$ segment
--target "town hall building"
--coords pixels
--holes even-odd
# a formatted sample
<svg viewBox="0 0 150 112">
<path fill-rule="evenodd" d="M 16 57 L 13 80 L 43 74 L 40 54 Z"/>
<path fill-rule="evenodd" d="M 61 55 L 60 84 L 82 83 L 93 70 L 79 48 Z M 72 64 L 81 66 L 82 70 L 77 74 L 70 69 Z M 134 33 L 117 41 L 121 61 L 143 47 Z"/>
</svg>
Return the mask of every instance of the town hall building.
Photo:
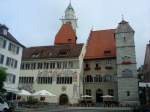
<svg viewBox="0 0 150 112">
<path fill-rule="evenodd" d="M 62 25 L 55 37 L 54 44 L 49 46 L 35 46 L 23 49 L 23 54 L 21 67 L 21 71 L 19 81 L 19 89 L 25 89 L 31 92 L 38 91 L 44 89 L 56 95 L 56 97 L 53 97 L 53 100 L 48 99 L 49 102 L 64 104 L 70 103 L 73 104 L 77 103 L 83 95 L 88 95 L 92 97 L 93 102 L 98 103 L 103 103 L 103 96 L 108 95 L 112 96 L 114 101 L 116 101 L 122 104 L 138 104 L 138 85 L 135 50 L 134 35 L 134 31 L 127 21 L 123 20 L 118 24 L 117 28 L 112 29 L 100 30 L 95 31 L 91 30 L 87 43 L 77 43 L 77 19 L 75 15 L 75 11 L 70 3 L 65 12 L 65 16 L 61 19 L 62 21 Z M 66 98 L 68 100 L 62 100 Z"/>
</svg>

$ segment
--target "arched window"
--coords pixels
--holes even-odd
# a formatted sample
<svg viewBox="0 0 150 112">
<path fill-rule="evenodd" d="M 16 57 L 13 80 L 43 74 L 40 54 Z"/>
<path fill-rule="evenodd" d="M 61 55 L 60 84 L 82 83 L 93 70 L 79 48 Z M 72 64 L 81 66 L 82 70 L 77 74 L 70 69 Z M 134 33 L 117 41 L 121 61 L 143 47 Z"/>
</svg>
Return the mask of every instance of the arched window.
<svg viewBox="0 0 150 112">
<path fill-rule="evenodd" d="M 132 70 L 128 69 L 126 69 L 122 71 L 122 76 L 125 77 L 132 77 L 133 75 L 133 74 Z"/>
</svg>

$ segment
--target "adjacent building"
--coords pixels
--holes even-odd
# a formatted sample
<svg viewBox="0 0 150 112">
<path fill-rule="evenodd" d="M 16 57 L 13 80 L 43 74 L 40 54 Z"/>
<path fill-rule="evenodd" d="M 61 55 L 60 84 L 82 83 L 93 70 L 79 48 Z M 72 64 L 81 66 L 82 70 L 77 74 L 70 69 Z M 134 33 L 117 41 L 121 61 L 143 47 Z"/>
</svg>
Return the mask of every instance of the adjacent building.
<svg viewBox="0 0 150 112">
<path fill-rule="evenodd" d="M 84 86 L 83 84 L 84 94 L 86 94 L 91 95 L 94 100 L 94 102 L 99 103 L 103 102 L 103 96 L 108 95 L 109 95 L 113 96 L 114 101 L 119 101 L 119 103 L 124 104 L 134 104 L 138 103 L 138 82 L 137 73 L 135 52 L 134 35 L 134 31 L 128 23 L 124 20 L 122 20 L 116 29 L 108 29 L 104 30 L 92 31 L 91 32 L 88 39 L 86 52 L 84 60 Z"/>
<path fill-rule="evenodd" d="M 142 101 L 142 103 L 149 103 L 150 101 L 150 42 L 149 42 L 146 47 L 146 49 L 144 63 L 142 70 L 143 78 L 142 82 L 139 83 L 140 89 L 141 93 L 140 91 L 140 97 Z"/>
<path fill-rule="evenodd" d="M 144 62 L 144 67 L 143 71 L 144 77 L 144 82 L 150 82 L 150 42 L 149 42 L 146 47 L 146 50 Z"/>
<path fill-rule="evenodd" d="M 17 90 L 18 88 L 18 82 L 20 71 L 20 67 L 22 55 L 22 53 L 24 46 L 17 41 L 11 34 L 8 30 L 8 28 L 4 25 L 0 24 L 0 67 L 1 67 L 5 69 L 6 69 L 7 75 L 8 73 L 7 80 L 5 82 L 4 86 L 6 90 L 11 91 Z"/>
</svg>

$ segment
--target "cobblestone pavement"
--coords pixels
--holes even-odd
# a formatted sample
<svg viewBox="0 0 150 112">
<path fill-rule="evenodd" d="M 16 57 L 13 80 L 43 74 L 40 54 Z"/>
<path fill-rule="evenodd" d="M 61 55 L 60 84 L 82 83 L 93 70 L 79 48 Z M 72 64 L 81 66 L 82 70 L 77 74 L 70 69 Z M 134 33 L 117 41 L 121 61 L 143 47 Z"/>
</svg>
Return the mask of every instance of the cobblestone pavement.
<svg viewBox="0 0 150 112">
<path fill-rule="evenodd" d="M 111 108 L 97 107 L 74 107 L 60 106 L 41 106 L 43 107 L 35 108 L 19 108 L 15 111 L 18 112 L 132 112 L 130 108 L 120 108 L 118 111 L 118 108 Z"/>
</svg>

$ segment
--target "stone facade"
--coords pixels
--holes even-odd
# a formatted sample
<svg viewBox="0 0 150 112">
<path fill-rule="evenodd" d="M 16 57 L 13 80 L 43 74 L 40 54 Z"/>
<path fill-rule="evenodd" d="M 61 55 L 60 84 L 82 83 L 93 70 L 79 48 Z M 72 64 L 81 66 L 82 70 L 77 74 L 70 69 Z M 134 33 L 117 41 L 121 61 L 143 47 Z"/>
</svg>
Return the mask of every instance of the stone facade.
<svg viewBox="0 0 150 112">
<path fill-rule="evenodd" d="M 123 20 L 118 26 L 116 30 L 115 37 L 116 41 L 117 57 L 117 67 L 118 85 L 118 101 L 121 103 L 138 103 L 138 83 L 137 74 L 136 61 L 135 50 L 134 35 L 134 31 L 127 22 Z"/>
<path fill-rule="evenodd" d="M 113 95 L 114 96 L 114 100 L 117 101 L 117 82 L 116 77 L 117 79 L 116 68 L 116 60 L 114 59 L 106 59 L 100 60 L 102 59 L 97 59 L 95 60 L 85 60 L 84 63 L 84 82 L 83 80 L 84 84 L 83 88 L 84 90 L 84 94 L 92 96 L 93 101 L 96 103 L 104 102 L 102 101 L 104 100 L 99 101 L 99 97 L 106 95 Z M 111 90 L 113 91 L 112 94 L 109 93 L 109 90 Z M 101 90 L 101 94 L 100 94 L 97 92 Z M 88 90 L 92 91 L 90 92 L 92 93 L 88 93 Z M 87 69 L 87 65 L 88 63 L 88 67 Z M 98 65 L 98 66 L 96 65 L 97 63 Z"/>
</svg>

